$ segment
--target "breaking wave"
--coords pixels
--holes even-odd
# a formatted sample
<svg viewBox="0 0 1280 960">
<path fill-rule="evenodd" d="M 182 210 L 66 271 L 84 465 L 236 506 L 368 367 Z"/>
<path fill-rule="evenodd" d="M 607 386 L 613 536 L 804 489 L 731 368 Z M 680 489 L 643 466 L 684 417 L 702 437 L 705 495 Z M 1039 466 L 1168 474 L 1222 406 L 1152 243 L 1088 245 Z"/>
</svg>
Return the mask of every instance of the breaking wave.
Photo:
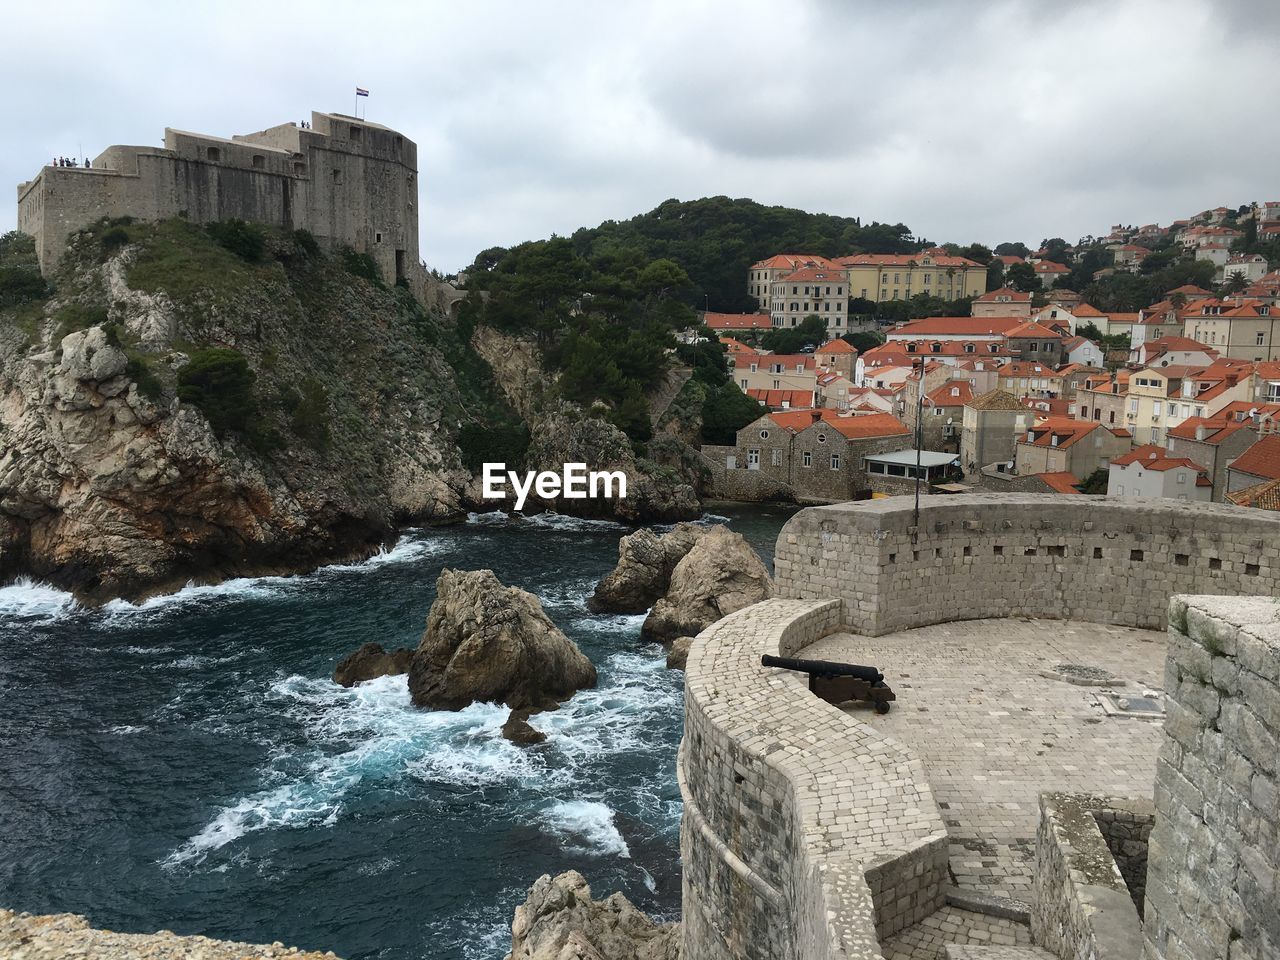
<svg viewBox="0 0 1280 960">
<path fill-rule="evenodd" d="M 72 594 L 33 580 L 28 577 L 21 577 L 0 589 L 0 616 L 28 620 L 53 621 L 80 609 Z"/>
<path fill-rule="evenodd" d="M 629 859 L 631 855 L 627 844 L 616 826 L 614 811 L 604 803 L 596 801 L 575 800 L 555 803 L 543 812 L 544 824 L 549 831 L 567 841 L 566 848 L 571 853 L 613 856 Z"/>
</svg>

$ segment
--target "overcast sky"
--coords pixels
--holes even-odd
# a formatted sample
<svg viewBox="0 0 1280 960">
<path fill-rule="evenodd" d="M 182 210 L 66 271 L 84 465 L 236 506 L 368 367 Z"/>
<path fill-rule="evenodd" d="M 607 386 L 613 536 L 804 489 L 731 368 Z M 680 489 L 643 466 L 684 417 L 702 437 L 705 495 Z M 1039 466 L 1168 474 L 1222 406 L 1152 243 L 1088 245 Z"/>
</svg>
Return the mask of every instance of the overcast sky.
<svg viewBox="0 0 1280 960">
<path fill-rule="evenodd" d="M 419 144 L 423 257 L 449 273 L 470 262 L 477 251 L 643 213 L 664 200 L 722 194 L 872 220 L 902 221 L 932 241 L 985 242 L 1105 233 L 1112 223 L 1165 222 L 1209 207 L 1280 198 L 1280 130 L 1274 112 L 1280 81 L 1275 52 L 1280 3 L 1179 0 L 1080 2 L 668 2 L 624 3 L 516 2 L 218 2 L 202 4 L 59 0 L 6 5 L 0 44 L 0 73 L 10 104 L 0 168 L 10 186 L 0 230 L 16 224 L 15 186 L 57 154 L 95 154 L 111 143 L 160 144 L 165 126 L 226 136 L 308 116 L 309 109 L 351 112 L 355 85 L 370 89 L 367 118 L 396 128 Z"/>
</svg>

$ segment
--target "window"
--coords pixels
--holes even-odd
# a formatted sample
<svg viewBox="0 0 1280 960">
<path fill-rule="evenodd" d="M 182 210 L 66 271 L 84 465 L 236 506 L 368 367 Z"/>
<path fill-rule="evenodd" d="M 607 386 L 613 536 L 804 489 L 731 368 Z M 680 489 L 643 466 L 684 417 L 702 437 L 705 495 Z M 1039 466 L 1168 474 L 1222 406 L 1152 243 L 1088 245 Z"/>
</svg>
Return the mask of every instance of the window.
<svg viewBox="0 0 1280 960">
<path fill-rule="evenodd" d="M 1117 495 L 1124 496 L 1124 486 L 1121 484 L 1117 484 Z"/>
<path fill-rule="evenodd" d="M 975 352 L 975 348 L 974 344 L 970 343 L 966 343 L 964 346 L 964 351 L 967 353 L 971 353 Z"/>
<path fill-rule="evenodd" d="M 1177 484 L 1186 484 L 1186 475 L 1184 471 L 1179 471 L 1177 475 Z"/>
<path fill-rule="evenodd" d="M 818 443 L 825 443 L 827 438 L 825 434 L 820 433 L 817 437 Z"/>
<path fill-rule="evenodd" d="M 251 161 L 252 167 L 255 169 L 263 169 L 265 165 L 265 158 L 261 155 L 253 155 Z"/>
<path fill-rule="evenodd" d="M 375 243 L 381 244 L 382 240 L 382 236 L 381 232 L 375 232 Z"/>
<path fill-rule="evenodd" d="M 1254 345 L 1260 346 L 1264 345 L 1264 333 L 1260 330 L 1256 335 L 1256 344 Z"/>
<path fill-rule="evenodd" d="M 931 351 L 934 353 L 942 353 L 942 345 L 939 343 L 932 343 L 931 346 Z"/>
<path fill-rule="evenodd" d="M 759 433 L 760 439 L 768 439 L 769 435 L 769 431 L 766 429 L 762 429 Z"/>
<path fill-rule="evenodd" d="M 206 153 L 208 161 L 215 162 L 220 161 L 220 149 L 215 147 L 208 147 Z"/>
<path fill-rule="evenodd" d="M 353 125 L 349 127 L 349 139 L 355 142 L 360 142 L 362 138 L 362 130 L 358 127 Z"/>
<path fill-rule="evenodd" d="M 841 466 L 841 462 L 840 455 L 833 453 L 830 458 L 831 462 L 831 470 L 839 470 Z"/>
<path fill-rule="evenodd" d="M 759 463 L 759 449 L 748 449 L 748 469 L 758 469 Z"/>
<path fill-rule="evenodd" d="M 1038 342 L 1028 342 L 1028 352 L 1034 352 L 1038 351 Z"/>
<path fill-rule="evenodd" d="M 808 451 L 804 451 L 802 457 L 802 465 L 807 468 L 812 466 L 812 454 Z"/>
<path fill-rule="evenodd" d="M 989 345 L 989 353 L 995 354 L 999 352 L 999 346 L 996 342 Z"/>
<path fill-rule="evenodd" d="M 781 450 L 777 449 L 773 449 L 771 452 L 771 464 L 776 467 L 781 466 L 782 460 Z"/>
</svg>

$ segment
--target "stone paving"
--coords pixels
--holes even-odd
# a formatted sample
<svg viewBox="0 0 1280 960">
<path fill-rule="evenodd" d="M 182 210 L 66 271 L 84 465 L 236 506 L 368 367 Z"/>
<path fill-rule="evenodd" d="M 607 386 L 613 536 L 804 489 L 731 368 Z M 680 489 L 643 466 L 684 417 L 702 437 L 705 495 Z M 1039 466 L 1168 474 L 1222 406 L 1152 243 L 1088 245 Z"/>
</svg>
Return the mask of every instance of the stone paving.
<svg viewBox="0 0 1280 960">
<path fill-rule="evenodd" d="M 920 923 L 887 940 L 882 946 L 885 960 L 943 960 L 947 944 L 968 944 L 987 947 L 1021 948 L 1028 960 L 1038 957 L 1051 958 L 1051 954 L 1030 948 L 1031 941 L 1029 928 L 1014 921 L 948 906 L 936 912 Z"/>
<path fill-rule="evenodd" d="M 1094 698 L 1103 688 L 1133 694 L 1161 687 L 1166 649 L 1164 633 L 1092 623 L 1019 619 L 954 622 L 873 638 L 837 633 L 811 644 L 795 656 L 877 665 L 899 697 L 889 715 L 876 715 L 867 704 L 849 704 L 843 709 L 912 749 L 922 760 L 950 836 L 949 859 L 953 883 L 960 888 L 1023 901 L 1030 901 L 1039 794 L 1045 791 L 1087 792 L 1115 796 L 1151 797 L 1161 730 L 1159 721 L 1107 716 Z M 1096 667 L 1126 679 L 1128 684 L 1111 688 L 1078 685 L 1040 675 L 1061 662 Z M 943 956 L 937 953 L 900 953 L 902 957 Z"/>
</svg>

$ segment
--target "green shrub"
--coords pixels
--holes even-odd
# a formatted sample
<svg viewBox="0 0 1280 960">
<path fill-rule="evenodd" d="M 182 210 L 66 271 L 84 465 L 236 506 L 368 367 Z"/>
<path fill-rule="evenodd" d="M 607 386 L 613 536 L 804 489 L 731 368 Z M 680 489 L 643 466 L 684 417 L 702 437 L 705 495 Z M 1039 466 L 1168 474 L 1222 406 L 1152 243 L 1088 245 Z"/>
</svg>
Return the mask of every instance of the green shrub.
<svg viewBox="0 0 1280 960">
<path fill-rule="evenodd" d="M 140 395 L 154 403 L 159 401 L 162 397 L 163 389 L 161 382 L 151 369 L 145 357 L 130 353 L 126 373 L 134 382 Z"/>
<path fill-rule="evenodd" d="M 294 243 L 301 253 L 309 257 L 314 257 L 320 253 L 319 245 L 314 236 L 311 232 L 305 229 L 298 229 L 293 231 L 292 236 Z"/>
<path fill-rule="evenodd" d="M 473 473 L 478 473 L 485 462 L 506 463 L 509 469 L 519 469 L 523 464 L 530 439 L 529 430 L 524 423 L 516 421 L 500 421 L 492 424 L 472 423 L 464 425 L 459 432 L 458 444 L 464 466 Z"/>
<path fill-rule="evenodd" d="M 237 219 L 231 219 L 208 224 L 207 229 L 209 234 L 218 244 L 247 262 L 258 263 L 262 261 L 265 251 L 265 236 L 260 226 Z"/>
<path fill-rule="evenodd" d="M 733 383 L 729 382 L 708 391 L 703 407 L 702 441 L 707 444 L 730 445 L 736 442 L 736 432 L 765 413 L 767 409 L 757 401 L 749 397 Z"/>
<path fill-rule="evenodd" d="M 69 303 L 60 308 L 54 316 L 58 324 L 58 339 L 64 337 L 71 333 L 88 329 L 93 326 L 105 324 L 108 318 L 108 312 L 105 306 L 89 306 L 79 303 Z"/>
<path fill-rule="evenodd" d="M 256 378 L 245 357 L 237 351 L 224 348 L 204 348 L 193 353 L 188 363 L 177 373 L 178 395 L 182 402 L 191 403 L 203 412 L 216 434 L 221 437 L 230 431 L 244 432 L 258 411 L 253 389 Z"/>
<path fill-rule="evenodd" d="M 42 299 L 48 294 L 48 288 L 38 269 L 3 265 L 0 269 L 0 307 L 17 305 Z"/>
<path fill-rule="evenodd" d="M 121 227 L 112 227 L 102 234 L 99 241 L 102 254 L 107 257 L 130 243 L 129 233 Z"/>
<path fill-rule="evenodd" d="M 329 400 L 327 391 L 323 384 L 312 378 L 302 380 L 299 390 L 290 386 L 281 392 L 281 402 L 290 419 L 291 428 L 296 435 L 321 452 L 327 450 L 330 441 L 329 422 Z"/>
<path fill-rule="evenodd" d="M 348 247 L 342 250 L 341 261 L 345 269 L 352 274 L 380 285 L 380 278 L 375 261 L 368 253 L 358 253 Z"/>
</svg>

